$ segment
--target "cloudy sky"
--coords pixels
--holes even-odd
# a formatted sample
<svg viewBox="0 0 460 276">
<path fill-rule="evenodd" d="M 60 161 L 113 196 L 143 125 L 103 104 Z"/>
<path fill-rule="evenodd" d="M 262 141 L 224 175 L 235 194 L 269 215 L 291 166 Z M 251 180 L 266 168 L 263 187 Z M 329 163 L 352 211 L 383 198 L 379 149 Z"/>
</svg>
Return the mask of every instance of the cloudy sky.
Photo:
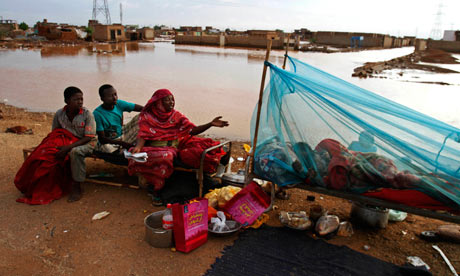
<svg viewBox="0 0 460 276">
<path fill-rule="evenodd" d="M 237 30 L 256 29 L 281 29 L 288 32 L 301 28 L 307 28 L 313 31 L 331 31 L 372 32 L 402 36 L 407 35 L 416 35 L 423 38 L 429 37 L 430 33 L 437 22 L 441 24 L 441 30 L 460 29 L 460 0 L 350 0 L 346 1 L 334 0 L 192 0 L 107 0 L 109 7 L 112 23 L 120 23 L 120 2 L 123 7 L 123 24 L 136 24 L 142 26 L 152 26 L 162 24 L 173 27 L 178 27 L 182 25 L 205 26 L 211 26 L 223 29 L 228 28 Z M 0 0 L 0 16 L 4 19 L 14 19 L 20 22 L 24 21 L 30 25 L 45 18 L 52 22 L 86 25 L 88 20 L 92 17 L 93 0 Z M 440 22 L 436 20 L 440 4 L 442 3 Z M 103 22 L 103 17 L 99 14 L 98 20 Z M 103 4 L 103 0 L 97 2 Z"/>
</svg>

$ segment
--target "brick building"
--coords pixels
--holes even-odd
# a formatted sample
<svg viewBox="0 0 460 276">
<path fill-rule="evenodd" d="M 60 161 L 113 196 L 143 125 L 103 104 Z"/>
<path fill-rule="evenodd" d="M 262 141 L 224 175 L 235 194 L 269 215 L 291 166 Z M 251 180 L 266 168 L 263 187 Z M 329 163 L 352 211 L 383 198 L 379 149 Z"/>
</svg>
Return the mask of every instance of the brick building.
<svg viewBox="0 0 460 276">
<path fill-rule="evenodd" d="M 7 19 L 9 20 L 0 20 L 0 35 L 7 35 L 12 31 L 17 31 L 18 29 L 18 25 L 16 21 L 17 20 L 11 20 Z"/>
<path fill-rule="evenodd" d="M 42 36 L 49 40 L 76 40 L 78 37 L 74 27 L 64 24 L 58 25 L 60 24 L 48 22 L 47 19 L 44 19 L 43 22 L 38 22 L 37 25 L 37 31 L 39 36 Z"/>
<path fill-rule="evenodd" d="M 88 27 L 92 28 L 93 32 L 92 37 L 93 35 L 93 40 L 100 41 L 123 41 L 127 40 L 125 33 L 125 29 L 123 25 L 119 24 L 105 25 L 101 24 L 96 20 L 89 20 L 88 25 Z"/>
</svg>

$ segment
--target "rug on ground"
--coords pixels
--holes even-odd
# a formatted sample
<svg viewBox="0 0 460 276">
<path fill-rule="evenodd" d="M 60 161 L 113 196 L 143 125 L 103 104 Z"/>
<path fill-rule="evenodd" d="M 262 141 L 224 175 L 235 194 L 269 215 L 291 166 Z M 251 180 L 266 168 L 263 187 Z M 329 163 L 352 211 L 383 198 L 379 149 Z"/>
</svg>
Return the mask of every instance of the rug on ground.
<svg viewBox="0 0 460 276">
<path fill-rule="evenodd" d="M 432 275 L 428 271 L 407 266 L 398 266 L 361 253 L 344 246 L 337 246 L 320 239 L 314 239 L 308 236 L 304 232 L 287 228 L 281 228 L 264 226 L 255 230 L 250 229 L 242 233 L 232 246 L 224 247 L 223 256 L 218 258 L 205 275 L 294 275 L 386 275 Z"/>
</svg>

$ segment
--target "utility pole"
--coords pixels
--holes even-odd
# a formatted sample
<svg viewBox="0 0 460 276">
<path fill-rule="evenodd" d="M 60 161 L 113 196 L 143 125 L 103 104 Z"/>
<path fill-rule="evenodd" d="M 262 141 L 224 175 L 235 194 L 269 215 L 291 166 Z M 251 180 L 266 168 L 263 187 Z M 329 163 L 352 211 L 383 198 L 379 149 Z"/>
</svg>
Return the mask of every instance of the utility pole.
<svg viewBox="0 0 460 276">
<path fill-rule="evenodd" d="M 122 21 L 123 23 L 123 16 L 122 3 L 120 3 L 120 24 L 123 25 Z"/>
<path fill-rule="evenodd" d="M 111 25 L 111 20 L 108 5 L 107 0 L 99 1 L 97 0 L 93 0 L 93 11 L 92 20 L 97 20 L 97 16 L 100 12 L 104 16 L 106 21 L 106 25 Z"/>
</svg>

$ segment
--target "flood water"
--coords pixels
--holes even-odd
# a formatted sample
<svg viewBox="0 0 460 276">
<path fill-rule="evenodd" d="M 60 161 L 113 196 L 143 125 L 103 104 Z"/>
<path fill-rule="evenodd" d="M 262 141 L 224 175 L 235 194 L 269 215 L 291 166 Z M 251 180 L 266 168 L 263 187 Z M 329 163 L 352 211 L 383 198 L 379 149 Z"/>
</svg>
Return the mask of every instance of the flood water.
<svg viewBox="0 0 460 276">
<path fill-rule="evenodd" d="M 78 86 L 84 93 L 85 106 L 92 110 L 101 103 L 98 94 L 98 86 L 107 83 L 112 84 L 117 90 L 120 99 L 144 105 L 156 89 L 167 88 L 174 93 L 176 101 L 176 108 L 197 125 L 209 122 L 213 118 L 220 115 L 230 122 L 230 127 L 222 129 L 212 129 L 207 132 L 213 136 L 237 139 L 248 139 L 250 131 L 250 118 L 257 101 L 260 87 L 265 51 L 257 50 L 178 45 L 167 43 L 127 43 L 125 44 L 107 44 L 94 47 L 51 47 L 35 50 L 0 50 L 0 100 L 7 99 L 8 104 L 26 108 L 33 111 L 55 111 L 63 106 L 63 90 L 68 86 Z M 386 60 L 411 53 L 414 48 L 399 48 L 395 49 L 330 54 L 320 53 L 291 52 L 290 55 L 350 82 L 453 125 L 460 127 L 460 113 L 457 108 L 460 98 L 460 74 L 431 74 L 416 72 L 409 72 L 402 77 L 398 74 L 390 75 L 388 79 L 359 79 L 350 77 L 354 68 L 360 66 L 365 62 Z M 272 51 L 270 62 L 281 67 L 283 61 L 284 51 Z M 441 85 L 416 83 L 425 79 L 448 82 L 453 85 Z M 460 71 L 460 66 L 453 65 L 448 68 Z"/>
</svg>

